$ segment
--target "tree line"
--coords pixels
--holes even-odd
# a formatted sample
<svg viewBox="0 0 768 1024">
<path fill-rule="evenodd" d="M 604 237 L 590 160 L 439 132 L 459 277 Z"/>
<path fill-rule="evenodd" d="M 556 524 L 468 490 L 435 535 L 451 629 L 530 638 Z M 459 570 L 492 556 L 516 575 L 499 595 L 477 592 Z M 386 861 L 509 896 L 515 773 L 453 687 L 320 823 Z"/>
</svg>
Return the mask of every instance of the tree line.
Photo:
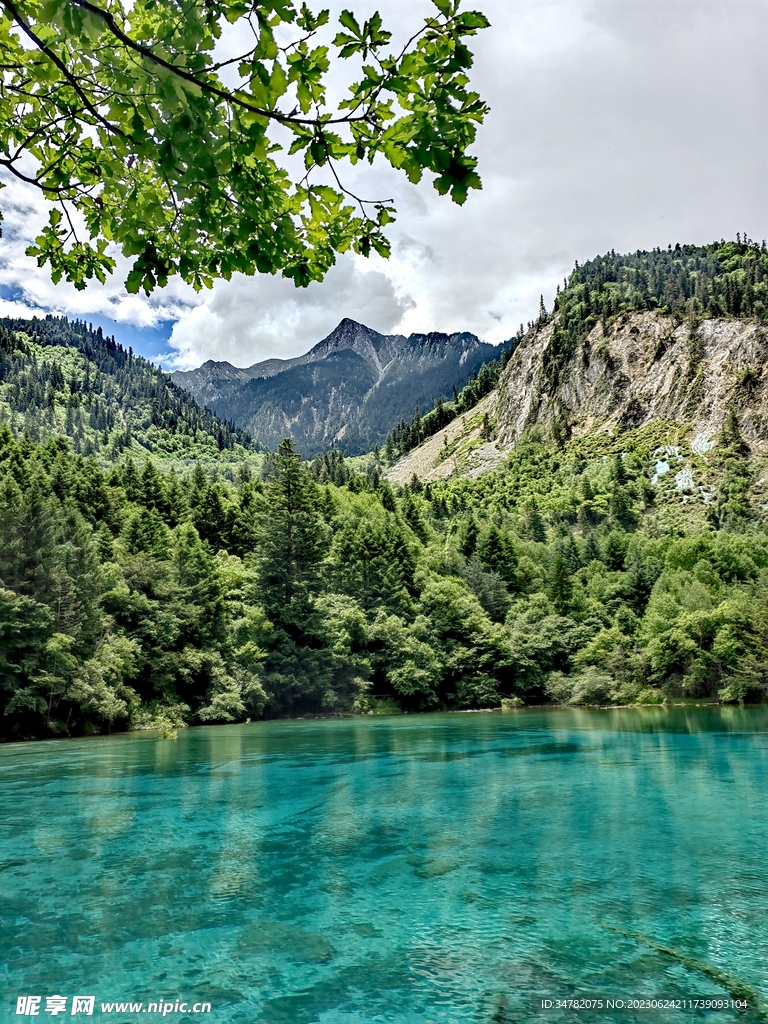
<svg viewBox="0 0 768 1024">
<path fill-rule="evenodd" d="M 339 452 L 305 464 L 287 439 L 257 473 L 244 461 L 235 480 L 213 480 L 200 464 L 183 471 L 161 471 L 150 456 L 133 453 L 111 466 L 75 453 L 64 437 L 38 442 L 0 427 L 0 683 L 3 735 L 14 738 L 241 720 L 249 717 L 498 706 L 503 697 L 534 702 L 655 703 L 673 695 L 761 701 L 768 690 L 768 535 L 755 481 L 755 463 L 732 421 L 699 467 L 717 484 L 714 499 L 648 482 L 660 427 L 552 444 L 534 431 L 515 449 L 505 467 L 479 478 L 392 487 L 373 462 L 365 473 L 352 468 Z"/>
</svg>

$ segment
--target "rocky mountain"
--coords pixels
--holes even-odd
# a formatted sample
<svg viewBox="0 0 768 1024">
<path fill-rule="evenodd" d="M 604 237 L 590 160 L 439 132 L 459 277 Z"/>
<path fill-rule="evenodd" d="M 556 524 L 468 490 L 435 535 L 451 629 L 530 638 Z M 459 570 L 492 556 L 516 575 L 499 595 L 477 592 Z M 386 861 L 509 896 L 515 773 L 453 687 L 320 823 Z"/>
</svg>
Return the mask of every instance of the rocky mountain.
<svg viewBox="0 0 768 1024">
<path fill-rule="evenodd" d="M 678 324 L 656 311 L 630 313 L 609 328 L 598 322 L 569 360 L 562 379 L 553 389 L 544 371 L 558 320 L 533 329 L 520 344 L 502 374 L 497 388 L 464 416 L 455 420 L 401 460 L 390 475 L 404 483 L 414 474 L 427 481 L 459 474 L 473 475 L 498 465 L 527 432 L 537 429 L 545 437 L 579 435 L 597 429 L 611 433 L 663 421 L 685 425 L 688 433 L 704 447 L 721 431 L 732 408 L 736 411 L 743 438 L 757 451 L 768 450 L 768 333 L 759 323 L 733 319 L 709 319 L 694 327 L 687 323 Z"/>
<path fill-rule="evenodd" d="M 513 446 L 527 429 L 537 424 L 549 429 L 583 432 L 596 425 L 610 431 L 644 426 L 662 419 L 689 424 L 694 433 L 713 436 L 721 430 L 731 409 L 736 411 L 743 436 L 761 448 L 768 440 L 768 337 L 765 326 L 754 320 L 716 318 L 679 323 L 655 310 L 626 314 L 611 326 L 599 321 L 569 359 L 562 377 L 553 384 L 545 375 L 546 358 L 558 325 L 557 319 L 532 335 L 513 357 L 500 383 L 495 411 L 498 444 L 503 448 Z"/>
<path fill-rule="evenodd" d="M 174 382 L 192 395 L 201 404 L 208 405 L 221 397 L 230 386 L 243 383 L 251 378 L 249 370 L 236 367 L 226 361 L 220 361 L 208 360 L 198 368 L 188 371 L 176 371 L 170 375 Z"/>
<path fill-rule="evenodd" d="M 405 456 L 390 471 L 390 479 L 406 483 L 414 474 L 427 481 L 459 474 L 474 476 L 499 464 L 525 435 L 560 440 L 596 432 L 610 435 L 668 424 L 672 435 L 695 455 L 706 455 L 727 423 L 734 423 L 755 455 L 768 453 L 768 251 L 745 241 L 679 251 L 613 257 L 577 268 L 553 313 L 540 319 L 521 340 L 499 378 L 497 387 L 470 411 L 457 418 Z M 636 264 L 645 265 L 656 275 L 649 288 L 647 279 L 639 279 Z"/>
<path fill-rule="evenodd" d="M 226 362 L 209 361 L 195 370 L 175 372 L 172 379 L 222 418 L 239 424 L 268 448 L 275 448 L 286 435 L 292 437 L 307 458 L 337 445 L 349 454 L 363 454 L 384 441 L 388 430 L 402 417 L 411 415 L 416 407 L 429 408 L 440 398 L 462 388 L 482 364 L 498 355 L 498 347 L 483 343 L 471 333 L 438 333 L 386 336 L 347 318 L 327 337 L 302 356 L 287 360 L 271 359 L 240 369 Z"/>
</svg>

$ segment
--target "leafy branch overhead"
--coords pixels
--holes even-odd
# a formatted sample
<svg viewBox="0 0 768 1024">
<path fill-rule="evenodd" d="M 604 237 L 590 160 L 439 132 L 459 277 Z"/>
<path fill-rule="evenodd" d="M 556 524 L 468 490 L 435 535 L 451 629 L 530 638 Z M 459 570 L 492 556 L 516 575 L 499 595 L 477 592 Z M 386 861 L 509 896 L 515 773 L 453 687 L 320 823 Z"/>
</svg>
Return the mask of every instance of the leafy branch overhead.
<svg viewBox="0 0 768 1024">
<path fill-rule="evenodd" d="M 435 11 L 398 51 L 377 12 L 362 24 L 350 10 L 340 14 L 340 31 L 333 37 L 328 10 L 298 9 L 285 0 L 2 0 L 0 24 L 0 167 L 37 188 L 55 205 L 45 228 L 27 253 L 49 267 L 55 283 L 64 278 L 80 288 L 114 270 L 110 242 L 133 262 L 127 280 L 128 291 L 151 291 L 176 273 L 197 289 L 236 273 L 281 273 L 301 286 L 323 278 L 340 251 L 390 253 L 384 229 L 396 214 L 391 200 L 363 200 L 344 184 L 343 165 L 382 157 L 414 183 L 430 173 L 436 190 L 463 204 L 470 189 L 482 186 L 469 150 L 488 108 L 468 83 L 472 57 L 466 40 L 489 23 L 481 12 L 460 10 L 461 0 L 433 0 Z M 328 76 L 347 69 L 351 70 L 342 101 L 333 104 L 328 97 Z M 233 37 L 242 41 L 242 53 L 223 60 Z M 292 154 L 303 155 L 303 171 L 293 172 Z"/>
</svg>

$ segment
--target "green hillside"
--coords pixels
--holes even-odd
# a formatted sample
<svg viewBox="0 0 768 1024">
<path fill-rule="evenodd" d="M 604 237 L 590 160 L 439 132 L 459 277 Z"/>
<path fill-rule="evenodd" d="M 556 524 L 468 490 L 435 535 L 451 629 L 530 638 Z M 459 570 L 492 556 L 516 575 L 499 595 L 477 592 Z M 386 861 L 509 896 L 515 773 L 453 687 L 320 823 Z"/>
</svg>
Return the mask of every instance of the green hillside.
<svg viewBox="0 0 768 1024">
<path fill-rule="evenodd" d="M 658 424 L 653 431 L 629 432 L 614 440 L 593 436 L 558 447 L 532 435 L 516 448 L 505 467 L 474 480 L 457 479 L 426 488 L 418 483 L 393 493 L 372 461 L 365 473 L 351 471 L 339 453 L 304 464 L 287 443 L 264 463 L 264 479 L 212 482 L 200 468 L 181 476 L 129 458 L 110 470 L 74 454 L 63 437 L 40 444 L 0 433 L 0 645 L 4 735 L 8 738 L 243 719 L 254 716 L 498 706 L 503 697 L 532 702 L 623 703 L 686 699 L 763 700 L 768 690 L 768 550 L 761 462 L 752 458 L 733 424 L 703 461 L 718 493 L 703 511 L 670 481 L 656 487 L 648 481 L 661 443 L 690 454 L 677 426 Z"/>
<path fill-rule="evenodd" d="M 0 420 L 8 423 L 14 433 L 25 434 L 35 442 L 57 437 L 69 438 L 73 452 L 110 461 L 129 451 L 167 461 L 221 460 L 238 462 L 255 448 L 248 434 L 203 408 L 152 364 L 82 322 L 49 316 L 42 320 L 0 320 Z"/>
</svg>

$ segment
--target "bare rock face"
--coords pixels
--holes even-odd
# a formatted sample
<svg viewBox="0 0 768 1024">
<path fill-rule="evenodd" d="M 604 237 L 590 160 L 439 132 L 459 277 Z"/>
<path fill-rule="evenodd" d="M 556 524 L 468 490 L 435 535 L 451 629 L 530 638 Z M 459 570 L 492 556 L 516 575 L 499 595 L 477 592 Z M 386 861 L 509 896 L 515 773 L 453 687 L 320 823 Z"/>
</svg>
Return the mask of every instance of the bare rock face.
<svg viewBox="0 0 768 1024">
<path fill-rule="evenodd" d="M 730 408 L 735 408 L 743 434 L 753 446 L 763 450 L 768 444 L 768 335 L 764 326 L 754 321 L 731 319 L 706 319 L 694 327 L 652 311 L 626 314 L 606 330 L 599 322 L 560 371 L 554 388 L 547 373 L 548 353 L 557 324 L 557 319 L 527 334 L 500 377 L 496 412 L 498 448 L 507 450 L 519 440 L 525 430 L 537 424 L 551 428 L 556 422 L 578 433 L 600 426 L 608 429 L 640 427 L 658 419 L 690 423 L 696 432 L 712 435 L 721 429 Z"/>
<path fill-rule="evenodd" d="M 426 482 L 457 475 L 473 477 L 499 464 L 529 428 L 540 426 L 550 438 L 556 428 L 578 435 L 594 429 L 615 430 L 641 427 L 658 420 L 687 424 L 706 447 L 723 426 L 730 409 L 735 409 L 742 433 L 755 454 L 768 452 L 768 332 L 760 322 L 741 319 L 708 319 L 693 327 L 652 311 L 624 314 L 607 331 L 600 322 L 559 370 L 552 385 L 552 343 L 558 318 L 530 331 L 521 342 L 501 375 L 496 391 L 402 458 L 386 475 L 394 482 L 406 483 L 415 475 Z"/>
</svg>

